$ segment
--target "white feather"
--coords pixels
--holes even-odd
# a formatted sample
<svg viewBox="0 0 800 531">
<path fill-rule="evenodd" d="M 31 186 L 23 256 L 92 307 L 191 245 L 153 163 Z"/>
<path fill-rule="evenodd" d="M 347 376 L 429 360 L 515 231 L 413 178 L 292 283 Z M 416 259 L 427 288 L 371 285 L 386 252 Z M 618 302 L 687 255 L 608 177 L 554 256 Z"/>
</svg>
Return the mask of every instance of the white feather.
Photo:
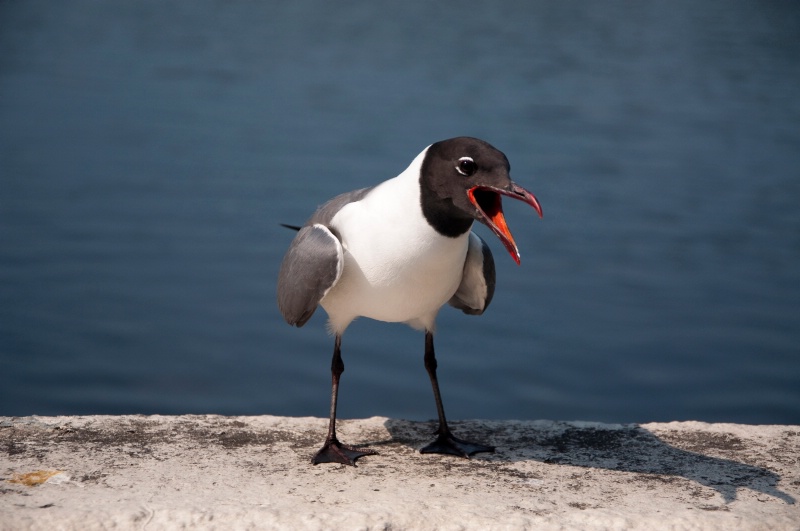
<svg viewBox="0 0 800 531">
<path fill-rule="evenodd" d="M 435 231 L 426 220 L 421 210 L 419 176 L 426 149 L 400 175 L 377 186 L 361 200 L 346 205 L 332 219 L 331 226 L 338 234 L 344 250 L 343 269 L 338 282 L 326 294 L 320 303 L 329 315 L 331 330 L 341 335 L 353 319 L 362 316 L 389 322 L 405 322 L 416 328 L 433 330 L 437 312 L 452 296 L 460 284 L 469 242 L 469 232 L 455 238 L 446 237 Z"/>
</svg>

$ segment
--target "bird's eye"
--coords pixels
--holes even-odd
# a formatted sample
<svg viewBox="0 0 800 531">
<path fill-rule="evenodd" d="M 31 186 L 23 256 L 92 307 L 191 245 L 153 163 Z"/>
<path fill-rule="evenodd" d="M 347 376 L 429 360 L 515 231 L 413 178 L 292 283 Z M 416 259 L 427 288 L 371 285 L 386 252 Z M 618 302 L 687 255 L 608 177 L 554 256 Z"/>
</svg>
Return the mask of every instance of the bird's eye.
<svg viewBox="0 0 800 531">
<path fill-rule="evenodd" d="M 474 174 L 477 169 L 477 165 L 471 157 L 461 157 L 458 161 L 456 168 L 459 173 L 465 176 L 470 176 Z"/>
</svg>

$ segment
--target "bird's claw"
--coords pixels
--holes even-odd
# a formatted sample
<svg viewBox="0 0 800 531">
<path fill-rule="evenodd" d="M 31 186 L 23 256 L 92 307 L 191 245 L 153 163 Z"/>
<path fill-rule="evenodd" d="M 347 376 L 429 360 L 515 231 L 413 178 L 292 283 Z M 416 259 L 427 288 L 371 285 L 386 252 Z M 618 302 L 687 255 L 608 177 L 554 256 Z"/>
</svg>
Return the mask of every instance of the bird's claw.
<svg viewBox="0 0 800 531">
<path fill-rule="evenodd" d="M 329 463 L 338 463 L 346 465 L 356 466 L 355 461 L 362 456 L 371 455 L 377 455 L 376 451 L 367 448 L 359 449 L 341 443 L 335 438 L 326 441 L 322 447 L 315 455 L 312 459 L 312 464 Z"/>
<path fill-rule="evenodd" d="M 476 453 L 485 452 L 493 453 L 496 447 L 474 443 L 460 439 L 454 436 L 449 431 L 438 435 L 436 440 L 421 449 L 419 453 L 435 453 L 451 455 L 467 458 Z"/>
</svg>

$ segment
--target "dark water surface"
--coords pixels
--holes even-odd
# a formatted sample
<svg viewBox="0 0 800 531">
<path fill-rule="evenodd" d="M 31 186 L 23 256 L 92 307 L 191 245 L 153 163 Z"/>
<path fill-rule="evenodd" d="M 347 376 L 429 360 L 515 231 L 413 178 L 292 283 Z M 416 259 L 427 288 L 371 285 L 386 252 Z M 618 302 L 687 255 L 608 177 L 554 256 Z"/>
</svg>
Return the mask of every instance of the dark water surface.
<svg viewBox="0 0 800 531">
<path fill-rule="evenodd" d="M 489 231 L 477 229 L 493 246 L 500 280 L 493 304 L 482 318 L 468 317 L 448 307 L 440 313 L 437 346 L 444 399 L 450 418 L 582 419 L 621 422 L 688 419 L 758 423 L 800 423 L 800 4 L 796 2 L 407 2 L 95 1 L 0 1 L 0 414 L 183 413 L 327 415 L 331 342 L 321 310 L 303 330 L 284 324 L 275 305 L 276 270 L 293 234 L 278 223 L 302 223 L 318 204 L 340 192 L 376 183 L 397 174 L 430 142 L 462 134 L 483 137 L 508 154 L 514 179 L 537 194 L 546 212 L 543 221 L 522 204 L 506 203 L 506 213 L 524 258 L 518 268 Z M 340 415 L 433 418 L 436 410 L 422 362 L 423 336 L 407 327 L 361 320 L 346 333 Z"/>
</svg>

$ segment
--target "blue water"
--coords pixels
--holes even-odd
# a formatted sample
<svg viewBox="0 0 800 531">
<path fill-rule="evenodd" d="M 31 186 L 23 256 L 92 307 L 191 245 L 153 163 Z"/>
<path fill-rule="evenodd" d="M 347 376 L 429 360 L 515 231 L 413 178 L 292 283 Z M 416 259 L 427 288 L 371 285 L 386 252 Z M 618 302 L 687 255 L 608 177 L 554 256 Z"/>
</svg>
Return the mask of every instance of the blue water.
<svg viewBox="0 0 800 531">
<path fill-rule="evenodd" d="M 508 154 L 514 180 L 537 194 L 546 214 L 540 221 L 526 205 L 506 203 L 506 213 L 524 259 L 518 268 L 487 229 L 477 228 L 494 249 L 499 281 L 492 308 L 478 319 L 446 307 L 439 316 L 437 346 L 445 405 L 450 418 L 578 419 L 621 422 L 689 420 L 800 424 L 800 5 L 795 2 L 394 2 L 390 3 L 299 1 L 288 3 L 139 0 L 108 2 L 0 1 L 0 415 L 118 413 L 327 415 L 331 345 L 322 310 L 301 330 L 284 324 L 274 302 L 279 262 L 293 235 L 278 223 L 302 223 L 318 204 L 340 192 L 373 184 L 399 173 L 423 147 L 437 140 L 464 134 L 484 138 Z M 340 416 L 435 417 L 434 403 L 422 362 L 423 336 L 408 327 L 360 320 L 344 336 Z"/>
</svg>

